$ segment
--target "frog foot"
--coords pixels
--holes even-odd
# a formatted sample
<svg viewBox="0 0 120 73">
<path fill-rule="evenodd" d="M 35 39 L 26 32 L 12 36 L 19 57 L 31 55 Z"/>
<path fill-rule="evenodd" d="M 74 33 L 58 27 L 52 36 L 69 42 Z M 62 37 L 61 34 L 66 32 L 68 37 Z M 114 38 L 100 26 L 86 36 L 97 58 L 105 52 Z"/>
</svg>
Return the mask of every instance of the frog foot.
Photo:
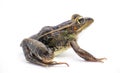
<svg viewBox="0 0 120 73">
<path fill-rule="evenodd" d="M 95 62 L 99 62 L 104 63 L 103 59 L 104 60 L 108 59 L 106 58 L 92 58 L 86 61 Z"/>
<path fill-rule="evenodd" d="M 107 58 L 97 58 L 96 61 L 97 62 L 105 63 L 104 62 L 103 60 L 107 60 Z"/>
</svg>

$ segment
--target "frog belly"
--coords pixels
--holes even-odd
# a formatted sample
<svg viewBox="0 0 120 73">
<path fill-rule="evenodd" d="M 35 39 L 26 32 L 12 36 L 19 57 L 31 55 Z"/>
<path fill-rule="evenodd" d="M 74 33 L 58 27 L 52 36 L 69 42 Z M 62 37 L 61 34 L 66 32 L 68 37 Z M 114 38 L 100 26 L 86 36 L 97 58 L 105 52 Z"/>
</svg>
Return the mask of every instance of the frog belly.
<svg viewBox="0 0 120 73">
<path fill-rule="evenodd" d="M 62 53 L 68 49 L 70 48 L 68 47 L 64 47 L 58 50 L 54 51 L 54 55 L 57 56 Z"/>
</svg>

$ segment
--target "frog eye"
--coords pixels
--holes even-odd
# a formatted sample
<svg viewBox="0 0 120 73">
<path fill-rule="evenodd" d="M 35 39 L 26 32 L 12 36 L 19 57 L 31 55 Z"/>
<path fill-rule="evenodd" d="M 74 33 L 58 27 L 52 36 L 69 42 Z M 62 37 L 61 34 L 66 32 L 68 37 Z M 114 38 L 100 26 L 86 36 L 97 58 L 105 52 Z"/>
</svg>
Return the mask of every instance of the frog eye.
<svg viewBox="0 0 120 73">
<path fill-rule="evenodd" d="M 72 20 L 74 20 L 79 17 L 81 16 L 78 14 L 73 14 L 72 16 Z"/>
<path fill-rule="evenodd" d="M 78 22 L 78 23 L 82 24 L 86 21 L 85 20 L 84 18 L 81 18 L 77 20 Z"/>
</svg>

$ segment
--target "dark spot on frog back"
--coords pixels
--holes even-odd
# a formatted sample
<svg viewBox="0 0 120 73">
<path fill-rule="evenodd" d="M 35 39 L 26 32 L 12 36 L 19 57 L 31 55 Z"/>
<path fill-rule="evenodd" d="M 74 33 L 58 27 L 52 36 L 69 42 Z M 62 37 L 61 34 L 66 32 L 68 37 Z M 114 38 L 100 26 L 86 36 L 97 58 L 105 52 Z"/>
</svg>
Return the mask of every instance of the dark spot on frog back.
<svg viewBox="0 0 120 73">
<path fill-rule="evenodd" d="M 41 31 L 37 34 L 42 35 L 49 32 L 53 30 L 53 27 L 51 26 L 46 26 L 42 28 Z"/>
</svg>

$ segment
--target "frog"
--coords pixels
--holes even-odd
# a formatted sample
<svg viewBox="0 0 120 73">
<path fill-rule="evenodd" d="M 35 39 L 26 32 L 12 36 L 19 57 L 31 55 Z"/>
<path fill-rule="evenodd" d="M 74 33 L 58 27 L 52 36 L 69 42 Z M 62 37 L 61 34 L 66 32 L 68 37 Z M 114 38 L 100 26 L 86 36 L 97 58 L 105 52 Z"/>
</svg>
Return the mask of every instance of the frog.
<svg viewBox="0 0 120 73">
<path fill-rule="evenodd" d="M 69 64 L 65 62 L 61 62 L 53 61 L 54 57 L 58 56 L 60 54 L 70 48 L 72 48 L 77 55 L 82 58 L 86 61 L 91 62 L 103 62 L 103 60 L 107 59 L 105 58 L 97 58 L 95 57 L 91 54 L 85 50 L 80 47 L 77 42 L 78 36 L 79 33 L 83 30 L 89 26 L 94 22 L 93 18 L 89 17 L 84 17 L 78 14 L 73 14 L 71 18 L 71 19 L 68 20 L 55 26 L 46 26 L 41 29 L 41 31 L 40 31 L 36 34 L 35 34 L 28 38 L 23 39 L 20 45 L 22 47 L 24 55 L 27 61 L 29 61 L 31 63 L 42 66 L 51 66 L 60 64 L 64 64 L 68 66 L 69 66 Z"/>
</svg>

